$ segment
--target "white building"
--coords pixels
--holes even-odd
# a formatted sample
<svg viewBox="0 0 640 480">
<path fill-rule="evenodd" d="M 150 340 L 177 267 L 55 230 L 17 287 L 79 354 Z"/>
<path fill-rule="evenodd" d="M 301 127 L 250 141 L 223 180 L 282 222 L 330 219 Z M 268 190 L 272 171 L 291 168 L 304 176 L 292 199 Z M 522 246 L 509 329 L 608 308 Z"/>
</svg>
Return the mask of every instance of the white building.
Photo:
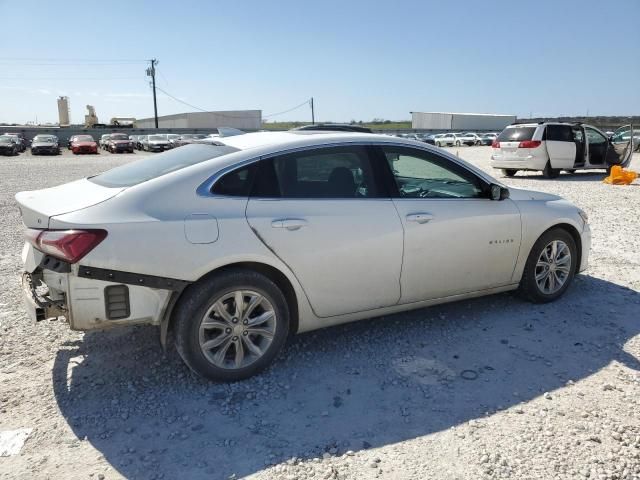
<svg viewBox="0 0 640 480">
<path fill-rule="evenodd" d="M 211 129 L 219 127 L 231 127 L 249 131 L 262 129 L 262 110 L 241 110 L 239 111 L 223 111 L 201 112 L 193 112 L 162 116 L 158 116 L 158 128 L 182 128 L 205 129 Z M 135 121 L 136 128 L 155 128 L 154 118 L 152 118 L 138 119 Z"/>
<path fill-rule="evenodd" d="M 514 123 L 516 119 L 516 115 L 490 114 L 464 113 L 436 112 L 411 112 L 412 116 L 412 129 L 429 130 L 442 130 L 465 131 L 473 130 L 478 131 L 499 131 L 503 129 L 508 125 Z"/>
</svg>

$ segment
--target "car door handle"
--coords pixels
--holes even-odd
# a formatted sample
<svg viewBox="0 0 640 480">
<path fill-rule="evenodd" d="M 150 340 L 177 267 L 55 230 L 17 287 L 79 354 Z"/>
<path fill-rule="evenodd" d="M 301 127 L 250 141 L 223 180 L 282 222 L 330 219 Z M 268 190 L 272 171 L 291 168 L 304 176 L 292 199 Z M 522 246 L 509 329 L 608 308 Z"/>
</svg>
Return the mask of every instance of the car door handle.
<svg viewBox="0 0 640 480">
<path fill-rule="evenodd" d="M 421 224 L 427 223 L 428 222 L 433 219 L 433 215 L 428 213 L 415 213 L 411 214 L 408 214 L 405 219 L 409 222 L 415 222 Z"/>
<path fill-rule="evenodd" d="M 309 223 L 303 219 L 280 219 L 272 221 L 272 228 L 284 228 L 288 230 L 293 231 L 297 230 L 307 225 Z"/>
</svg>

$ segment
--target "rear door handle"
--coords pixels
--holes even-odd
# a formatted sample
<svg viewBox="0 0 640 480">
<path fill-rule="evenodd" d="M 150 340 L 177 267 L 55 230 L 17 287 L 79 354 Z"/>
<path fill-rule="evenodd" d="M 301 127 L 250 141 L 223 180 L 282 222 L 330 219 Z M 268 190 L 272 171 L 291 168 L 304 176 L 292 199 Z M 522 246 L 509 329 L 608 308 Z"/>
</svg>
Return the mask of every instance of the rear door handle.
<svg viewBox="0 0 640 480">
<path fill-rule="evenodd" d="M 286 228 L 287 230 L 294 231 L 299 229 L 307 225 L 309 223 L 303 219 L 279 219 L 272 221 L 272 228 Z"/>
<path fill-rule="evenodd" d="M 406 215 L 406 220 L 409 222 L 415 222 L 421 224 L 427 223 L 428 222 L 434 218 L 432 214 L 426 213 L 414 213 Z"/>
</svg>

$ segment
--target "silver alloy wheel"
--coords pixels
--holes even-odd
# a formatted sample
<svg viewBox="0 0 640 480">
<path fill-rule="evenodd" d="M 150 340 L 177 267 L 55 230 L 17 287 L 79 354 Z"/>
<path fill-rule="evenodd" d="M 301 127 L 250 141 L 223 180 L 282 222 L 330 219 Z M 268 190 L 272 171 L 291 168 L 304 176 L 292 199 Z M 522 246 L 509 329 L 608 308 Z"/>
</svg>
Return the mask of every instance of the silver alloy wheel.
<svg viewBox="0 0 640 480">
<path fill-rule="evenodd" d="M 206 358 L 217 367 L 227 369 L 236 369 L 246 367 L 260 358 L 265 352 L 273 340 L 276 329 L 276 315 L 274 307 L 268 299 L 255 291 L 245 290 L 237 290 L 228 293 L 217 299 L 208 310 L 202 319 L 199 330 L 199 345 Z"/>
<path fill-rule="evenodd" d="M 542 293 L 549 295 L 557 292 L 563 287 L 569 277 L 572 263 L 571 256 L 571 252 L 567 244 L 560 240 L 552 240 L 542 251 L 535 266 L 535 277 L 538 287 Z"/>
</svg>

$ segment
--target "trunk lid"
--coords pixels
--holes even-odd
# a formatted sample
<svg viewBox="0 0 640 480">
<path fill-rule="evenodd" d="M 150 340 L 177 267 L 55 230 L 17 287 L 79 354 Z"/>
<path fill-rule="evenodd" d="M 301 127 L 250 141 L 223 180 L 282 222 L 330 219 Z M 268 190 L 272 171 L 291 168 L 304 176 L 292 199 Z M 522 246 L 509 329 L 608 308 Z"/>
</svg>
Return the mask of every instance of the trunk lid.
<svg viewBox="0 0 640 480">
<path fill-rule="evenodd" d="M 83 209 L 105 201 L 115 196 L 124 190 L 124 187 L 112 188 L 102 186 L 85 179 L 50 188 L 33 191 L 25 191 L 17 193 L 15 198 L 19 206 L 23 222 L 28 228 L 44 229 L 49 227 L 50 219 L 55 216 Z"/>
</svg>

